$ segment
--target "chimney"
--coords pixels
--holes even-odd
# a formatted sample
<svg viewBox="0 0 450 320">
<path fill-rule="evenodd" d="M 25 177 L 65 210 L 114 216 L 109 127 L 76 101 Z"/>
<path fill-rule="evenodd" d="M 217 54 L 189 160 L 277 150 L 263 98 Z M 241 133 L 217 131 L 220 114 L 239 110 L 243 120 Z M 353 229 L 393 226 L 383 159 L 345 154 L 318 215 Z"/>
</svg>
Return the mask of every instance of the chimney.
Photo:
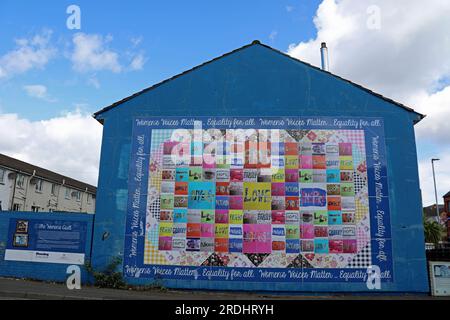
<svg viewBox="0 0 450 320">
<path fill-rule="evenodd" d="M 329 71 L 329 64 L 328 53 L 328 49 L 325 42 L 322 42 L 321 45 L 321 58 L 322 70 L 327 71 Z"/>
</svg>

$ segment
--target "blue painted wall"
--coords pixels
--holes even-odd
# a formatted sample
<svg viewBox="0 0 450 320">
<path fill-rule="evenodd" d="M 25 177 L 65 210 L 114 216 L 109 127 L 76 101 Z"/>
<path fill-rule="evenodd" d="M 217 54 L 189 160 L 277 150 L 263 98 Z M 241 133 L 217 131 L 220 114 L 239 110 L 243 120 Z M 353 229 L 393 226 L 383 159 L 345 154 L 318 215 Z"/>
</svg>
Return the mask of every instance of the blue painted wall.
<svg viewBox="0 0 450 320">
<path fill-rule="evenodd" d="M 65 282 L 68 276 L 66 272 L 68 265 L 64 264 L 12 261 L 5 261 L 4 259 L 8 238 L 8 231 L 10 219 L 25 219 L 56 220 L 75 221 L 86 222 L 87 226 L 85 249 L 85 261 L 89 261 L 91 250 L 91 237 L 93 230 L 93 222 L 94 216 L 89 214 L 75 213 L 44 213 L 22 212 L 9 212 L 2 211 L 0 214 L 0 277 L 26 278 L 47 281 L 52 281 Z M 82 282 L 88 282 L 88 276 L 83 267 L 84 266 L 80 266 L 82 270 Z"/>
<path fill-rule="evenodd" d="M 262 45 L 254 44 L 203 66 L 165 83 L 98 115 L 97 118 L 104 121 L 93 250 L 93 266 L 103 267 L 114 257 L 123 254 L 130 148 L 133 117 L 160 116 L 325 116 L 378 117 L 384 118 L 389 186 L 393 251 L 394 257 L 394 282 L 383 286 L 382 292 L 428 292 L 428 286 L 422 222 L 422 208 L 419 185 L 416 149 L 413 122 L 419 120 L 419 115 L 380 98 L 354 85 L 308 65 L 290 58 Z M 172 281 L 163 281 L 163 285 L 171 287 L 247 290 L 314 291 L 368 291 L 364 283 L 319 283 L 289 284 L 241 283 L 202 281 Z M 137 280 L 130 283 L 141 284 L 146 280 Z"/>
</svg>

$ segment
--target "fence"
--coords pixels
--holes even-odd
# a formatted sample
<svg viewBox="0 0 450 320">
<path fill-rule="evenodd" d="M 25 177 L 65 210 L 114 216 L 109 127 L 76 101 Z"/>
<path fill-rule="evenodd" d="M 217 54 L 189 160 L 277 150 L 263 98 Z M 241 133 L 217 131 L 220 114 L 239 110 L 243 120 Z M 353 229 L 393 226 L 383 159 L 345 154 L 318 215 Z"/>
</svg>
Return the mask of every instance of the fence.
<svg viewBox="0 0 450 320">
<path fill-rule="evenodd" d="M 439 244 L 434 246 L 433 248 L 429 249 L 427 247 L 426 253 L 427 261 L 450 261 L 450 243 L 441 243 Z"/>
</svg>

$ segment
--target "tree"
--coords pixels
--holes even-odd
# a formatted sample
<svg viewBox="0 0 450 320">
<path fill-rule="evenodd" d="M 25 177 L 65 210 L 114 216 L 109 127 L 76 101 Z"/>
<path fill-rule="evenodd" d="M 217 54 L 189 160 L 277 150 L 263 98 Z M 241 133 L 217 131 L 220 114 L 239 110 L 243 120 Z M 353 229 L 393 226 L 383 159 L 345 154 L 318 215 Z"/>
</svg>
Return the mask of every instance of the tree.
<svg viewBox="0 0 450 320">
<path fill-rule="evenodd" d="M 443 227 L 437 222 L 428 220 L 424 217 L 423 218 L 424 231 L 425 237 L 425 241 L 428 243 L 432 243 L 436 245 L 442 240 L 444 231 Z"/>
</svg>

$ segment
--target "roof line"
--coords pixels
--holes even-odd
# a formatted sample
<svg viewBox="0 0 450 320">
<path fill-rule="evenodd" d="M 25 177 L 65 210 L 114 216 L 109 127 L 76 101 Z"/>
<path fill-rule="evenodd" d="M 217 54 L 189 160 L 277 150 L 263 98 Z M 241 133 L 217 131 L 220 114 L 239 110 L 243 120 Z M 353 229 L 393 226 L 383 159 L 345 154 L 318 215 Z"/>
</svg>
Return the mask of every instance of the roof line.
<svg viewBox="0 0 450 320">
<path fill-rule="evenodd" d="M 294 61 L 301 63 L 314 69 L 332 76 L 338 79 L 346 82 L 352 85 L 388 102 L 396 105 L 410 112 L 416 113 L 419 117 L 419 120 L 415 121 L 414 124 L 425 118 L 426 115 L 420 113 L 409 107 L 390 98 L 384 96 L 349 80 L 341 77 L 337 75 L 296 58 L 293 57 L 279 50 L 262 43 L 258 40 L 254 40 L 249 44 L 243 46 L 226 53 L 180 73 L 135 93 L 116 102 L 94 113 L 93 117 L 102 123 L 102 120 L 96 118 L 101 114 L 121 104 L 146 92 L 156 88 L 168 82 L 184 75 L 215 61 L 237 52 L 254 45 L 260 45 L 286 57 Z"/>
<path fill-rule="evenodd" d="M 301 63 L 317 70 L 318 71 L 325 73 L 334 77 L 338 79 L 346 82 L 373 95 L 386 101 L 396 105 L 407 110 L 408 111 L 413 112 L 419 115 L 421 120 L 427 116 L 416 111 L 412 108 L 405 105 L 390 98 L 384 96 L 380 94 L 347 79 L 341 77 L 328 71 L 326 71 L 318 67 L 291 56 L 281 51 L 271 47 L 265 44 L 260 43 L 260 45 L 272 50 L 287 57 L 288 58 Z"/>
<path fill-rule="evenodd" d="M 65 182 L 64 184 L 74 189 L 82 191 L 87 191 L 91 193 L 96 193 L 97 187 L 87 183 L 81 181 L 44 168 L 0 153 L 0 167 L 6 168 L 12 171 L 29 175 L 35 174 L 38 178 L 42 178 L 42 179 L 60 184 L 63 184 L 63 180 Z"/>
<path fill-rule="evenodd" d="M 260 44 L 260 42 L 256 40 L 251 43 L 238 48 L 219 56 L 207 61 L 203 63 L 173 76 L 144 89 L 141 90 L 110 105 L 94 113 L 93 116 L 95 118 L 100 114 L 105 112 L 123 103 L 144 93 L 148 91 L 156 88 L 168 82 L 184 75 L 202 67 L 215 61 L 227 56 L 251 46 L 256 44 Z"/>
</svg>

